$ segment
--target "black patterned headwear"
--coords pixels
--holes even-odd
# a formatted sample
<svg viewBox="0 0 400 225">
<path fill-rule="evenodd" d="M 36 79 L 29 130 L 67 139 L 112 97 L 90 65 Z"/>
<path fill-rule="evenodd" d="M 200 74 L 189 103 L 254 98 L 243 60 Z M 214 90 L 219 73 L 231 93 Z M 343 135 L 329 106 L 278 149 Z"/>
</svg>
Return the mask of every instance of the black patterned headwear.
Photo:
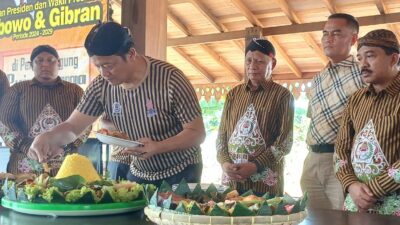
<svg viewBox="0 0 400 225">
<path fill-rule="evenodd" d="M 400 52 L 400 46 L 395 34 L 392 31 L 384 29 L 378 29 L 370 32 L 358 40 L 358 44 L 357 49 L 358 50 L 363 46 L 382 47 L 386 48 L 391 49 L 398 53 Z"/>
<path fill-rule="evenodd" d="M 102 23 L 100 22 L 92 28 L 86 38 L 85 43 L 85 47 L 89 56 L 97 55 L 98 56 L 109 56 L 119 54 L 124 54 L 128 52 L 131 47 L 133 47 L 133 42 L 129 28 L 124 27 L 117 23 L 113 22 L 106 22 Z"/>
<path fill-rule="evenodd" d="M 257 51 L 255 50 L 262 52 L 262 53 L 271 57 L 275 57 L 276 54 L 274 46 L 267 40 L 263 38 L 253 38 L 246 48 L 245 51 L 245 53 L 246 55 L 248 51 Z"/>
<path fill-rule="evenodd" d="M 58 53 L 56 49 L 49 45 L 39 45 L 33 49 L 31 53 L 30 59 L 31 63 L 35 58 L 38 55 L 43 52 L 46 52 L 52 55 L 58 59 L 59 59 L 59 57 Z"/>
</svg>

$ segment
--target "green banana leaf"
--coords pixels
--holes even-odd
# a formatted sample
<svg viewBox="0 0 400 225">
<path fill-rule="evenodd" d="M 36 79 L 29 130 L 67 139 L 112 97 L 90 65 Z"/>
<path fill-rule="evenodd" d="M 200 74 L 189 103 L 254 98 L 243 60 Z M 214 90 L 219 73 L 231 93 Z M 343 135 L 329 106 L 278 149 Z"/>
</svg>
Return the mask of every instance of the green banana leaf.
<svg viewBox="0 0 400 225">
<path fill-rule="evenodd" d="M 229 214 L 226 210 L 222 209 L 221 209 L 216 203 L 209 214 L 211 216 L 229 216 Z"/>
<path fill-rule="evenodd" d="M 249 209 L 248 207 L 239 202 L 235 202 L 237 203 L 235 205 L 232 213 L 231 216 L 255 216 L 255 213 L 250 210 Z"/>
<path fill-rule="evenodd" d="M 51 186 L 56 187 L 62 192 L 70 191 L 75 189 L 79 189 L 83 186 L 85 185 L 86 181 L 84 178 L 78 175 L 73 175 L 68 177 L 57 179 L 50 179 L 49 181 Z"/>
<path fill-rule="evenodd" d="M 258 212 L 257 211 L 257 216 L 271 216 L 273 213 L 270 206 L 269 206 L 267 202 L 264 202 L 261 206 Z"/>
<path fill-rule="evenodd" d="M 191 193 L 191 191 L 185 179 L 182 179 L 180 183 L 178 185 L 174 193 L 181 196 L 185 196 L 189 193 Z"/>
</svg>

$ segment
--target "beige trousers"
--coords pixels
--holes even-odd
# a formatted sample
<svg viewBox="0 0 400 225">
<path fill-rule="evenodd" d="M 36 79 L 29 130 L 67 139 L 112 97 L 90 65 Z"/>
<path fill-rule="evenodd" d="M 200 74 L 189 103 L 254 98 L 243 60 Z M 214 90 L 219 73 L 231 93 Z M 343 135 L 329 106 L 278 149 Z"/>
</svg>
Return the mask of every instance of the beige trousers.
<svg viewBox="0 0 400 225">
<path fill-rule="evenodd" d="M 341 184 L 336 177 L 334 172 L 333 157 L 333 153 L 315 153 L 310 151 L 305 160 L 301 180 L 301 186 L 303 193 L 308 192 L 308 208 L 333 209 L 343 209 L 344 197 L 343 189 Z"/>
</svg>

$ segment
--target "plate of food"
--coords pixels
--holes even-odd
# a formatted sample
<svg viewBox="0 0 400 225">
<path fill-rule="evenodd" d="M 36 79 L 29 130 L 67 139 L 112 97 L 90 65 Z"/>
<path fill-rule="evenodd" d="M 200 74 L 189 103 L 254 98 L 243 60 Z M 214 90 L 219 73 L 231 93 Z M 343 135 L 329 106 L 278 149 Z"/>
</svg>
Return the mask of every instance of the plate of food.
<svg viewBox="0 0 400 225">
<path fill-rule="evenodd" d="M 14 211 L 26 214 L 48 216 L 86 216 L 109 215 L 116 214 L 134 211 L 139 210 L 143 208 L 147 205 L 146 200 L 142 199 L 134 201 L 126 202 L 111 203 L 97 204 L 62 204 L 40 203 L 21 202 L 9 200 L 4 198 L 1 202 L 2 206 L 6 208 L 12 209 Z"/>
<path fill-rule="evenodd" d="M 200 224 L 252 224 L 256 225 L 267 224 L 275 224 L 296 225 L 300 223 L 307 215 L 305 208 L 307 201 L 307 194 L 303 198 L 295 199 L 288 195 L 277 197 L 270 197 L 267 192 L 261 196 L 255 195 L 251 189 L 241 195 L 238 191 L 228 187 L 224 192 L 220 192 L 215 184 L 211 184 L 206 188 L 201 184 L 197 184 L 193 190 L 187 182 L 182 180 L 175 189 L 165 182 L 162 183 L 149 200 L 149 205 L 143 210 L 150 220 L 157 224 L 178 224 L 183 225 Z"/>
<path fill-rule="evenodd" d="M 104 143 L 112 145 L 115 145 L 128 148 L 133 147 L 135 147 L 143 145 L 142 143 L 135 141 L 129 140 L 129 138 L 127 134 L 119 131 L 112 131 L 105 129 L 100 129 L 99 131 L 95 132 L 96 136 L 97 139 Z"/>
<path fill-rule="evenodd" d="M 147 192 L 143 185 L 134 182 L 126 181 L 116 181 L 104 178 L 98 175 L 91 162 L 87 157 L 77 154 L 71 154 L 66 157 L 62 164 L 60 169 L 55 177 L 51 177 L 45 173 L 32 179 L 27 179 L 22 182 L 18 183 L 13 180 L 6 178 L 2 187 L 4 194 L 1 205 L 14 211 L 27 214 L 53 216 L 85 216 L 106 215 L 129 212 L 144 208 L 147 204 Z"/>
</svg>

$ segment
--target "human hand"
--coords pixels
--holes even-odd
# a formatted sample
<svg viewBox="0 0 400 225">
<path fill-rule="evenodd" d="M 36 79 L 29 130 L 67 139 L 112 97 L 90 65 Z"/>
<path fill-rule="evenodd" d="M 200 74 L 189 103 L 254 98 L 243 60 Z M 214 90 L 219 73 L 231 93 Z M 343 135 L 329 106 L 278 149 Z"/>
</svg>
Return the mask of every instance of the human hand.
<svg viewBox="0 0 400 225">
<path fill-rule="evenodd" d="M 128 154 L 136 156 L 142 159 L 148 159 L 155 155 L 160 153 L 161 146 L 160 142 L 158 142 L 154 141 L 149 138 L 141 138 L 137 141 L 143 144 L 142 145 L 135 147 L 130 148 L 126 148 L 121 152 L 124 154 Z"/>
<path fill-rule="evenodd" d="M 232 180 L 240 180 L 240 178 L 238 174 L 237 173 L 237 169 L 233 163 L 226 162 L 222 164 L 222 168 L 226 175 L 227 176 Z"/>
<path fill-rule="evenodd" d="M 350 196 L 358 208 L 360 212 L 364 212 L 373 207 L 377 200 L 377 199 L 373 194 L 370 189 L 366 184 L 360 182 L 356 182 L 356 183 L 351 184 L 348 189 Z"/>
<path fill-rule="evenodd" d="M 63 154 L 64 153 L 64 149 L 53 143 L 50 141 L 53 139 L 50 133 L 48 132 L 44 132 L 46 133 L 41 134 L 36 137 L 31 145 L 27 155 L 28 157 L 38 161 L 41 163 L 47 162 L 48 160 L 56 157 Z"/>
<path fill-rule="evenodd" d="M 234 164 L 234 166 L 236 169 L 237 174 L 239 175 L 239 179 L 242 180 L 248 179 L 249 177 L 257 172 L 257 168 L 256 164 L 255 164 L 251 162 L 247 162 L 247 163 Z"/>
</svg>

